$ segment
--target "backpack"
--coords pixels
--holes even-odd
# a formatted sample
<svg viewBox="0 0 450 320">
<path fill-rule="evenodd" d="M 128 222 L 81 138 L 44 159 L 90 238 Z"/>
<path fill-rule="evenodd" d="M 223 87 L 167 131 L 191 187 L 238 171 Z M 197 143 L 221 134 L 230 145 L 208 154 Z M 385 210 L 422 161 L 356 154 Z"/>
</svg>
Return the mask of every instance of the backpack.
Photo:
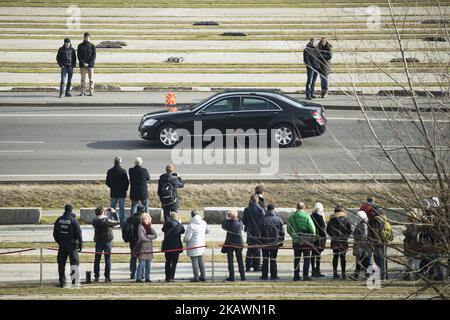
<svg viewBox="0 0 450 320">
<path fill-rule="evenodd" d="M 175 202 L 176 198 L 174 191 L 173 185 L 169 182 L 168 182 L 163 185 L 163 186 L 160 193 L 160 198 L 161 202 L 163 205 L 167 205 L 172 203 Z"/>
<path fill-rule="evenodd" d="M 133 224 L 129 223 L 127 223 L 122 227 L 121 232 L 122 230 L 122 237 L 123 241 L 127 243 L 131 242 L 133 235 L 133 228 L 134 228 Z"/>
<path fill-rule="evenodd" d="M 394 239 L 394 237 L 393 232 L 391 224 L 386 220 L 388 219 L 383 219 L 378 216 L 377 219 L 383 221 L 384 224 L 382 229 L 380 233 L 380 240 L 384 243 L 392 242 Z"/>
</svg>

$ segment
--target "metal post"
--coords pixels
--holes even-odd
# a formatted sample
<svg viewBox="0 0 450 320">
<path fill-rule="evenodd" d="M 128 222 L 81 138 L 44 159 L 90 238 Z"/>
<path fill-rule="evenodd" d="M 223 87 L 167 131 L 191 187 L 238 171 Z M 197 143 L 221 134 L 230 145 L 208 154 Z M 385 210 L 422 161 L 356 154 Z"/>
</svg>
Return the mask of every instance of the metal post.
<svg viewBox="0 0 450 320">
<path fill-rule="evenodd" d="M 211 252 L 212 254 L 212 281 L 214 284 L 214 270 L 215 266 L 214 257 L 214 244 L 212 244 Z"/>
<path fill-rule="evenodd" d="M 43 285 L 43 248 L 40 248 L 40 287 L 44 286 Z"/>
</svg>

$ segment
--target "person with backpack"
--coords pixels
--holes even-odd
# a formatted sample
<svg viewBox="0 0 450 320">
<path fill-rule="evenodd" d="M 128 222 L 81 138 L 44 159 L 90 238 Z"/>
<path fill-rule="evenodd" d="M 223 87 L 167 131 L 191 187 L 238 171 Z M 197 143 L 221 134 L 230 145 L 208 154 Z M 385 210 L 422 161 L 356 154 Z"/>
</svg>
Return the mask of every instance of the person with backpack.
<svg viewBox="0 0 450 320">
<path fill-rule="evenodd" d="M 179 257 L 183 250 L 183 245 L 181 239 L 181 235 L 185 233 L 185 228 L 181 223 L 181 219 L 176 212 L 171 212 L 170 218 L 165 221 L 161 231 L 164 233 L 164 238 L 161 249 L 163 251 L 169 251 L 165 253 L 165 282 L 174 282 L 175 273 Z"/>
<path fill-rule="evenodd" d="M 110 208 L 107 209 L 100 206 L 96 208 L 95 213 L 96 216 L 92 223 L 95 231 L 94 236 L 95 246 L 94 275 L 94 282 L 99 282 L 100 264 L 103 251 L 105 254 L 105 282 L 107 283 L 111 282 L 110 274 L 111 268 L 111 263 L 112 241 L 114 239 L 113 228 L 120 223 L 117 213 L 114 209 Z M 110 215 L 114 218 L 115 219 L 110 219 Z"/>
<path fill-rule="evenodd" d="M 245 262 L 246 272 L 249 272 L 252 266 L 255 272 L 261 271 L 260 265 L 261 263 L 261 248 L 256 246 L 261 246 L 261 233 L 259 228 L 259 224 L 265 214 L 264 210 L 258 203 L 259 197 L 255 194 L 250 197 L 250 205 L 244 209 L 242 221 L 244 225 L 244 229 L 247 233 L 247 242 L 248 246 L 246 260 Z"/>
<path fill-rule="evenodd" d="M 145 212 L 149 212 L 149 203 L 148 186 L 150 179 L 149 171 L 141 166 L 143 161 L 141 157 L 137 157 L 134 162 L 135 166 L 129 169 L 130 188 L 131 210 L 132 214 L 136 213 L 137 206 L 140 201 L 145 208 Z"/>
<path fill-rule="evenodd" d="M 322 277 L 326 276 L 322 274 L 320 269 L 321 259 L 321 254 L 325 248 L 327 236 L 326 231 L 326 226 L 323 215 L 324 215 L 324 211 L 323 204 L 319 202 L 315 203 L 313 211 L 311 215 L 312 220 L 316 229 L 317 236 L 314 242 L 311 258 L 312 273 L 312 277 Z"/>
<path fill-rule="evenodd" d="M 174 167 L 171 163 L 166 166 L 166 173 L 162 174 L 159 179 L 158 184 L 158 195 L 160 199 L 164 215 L 164 221 L 169 220 L 170 214 L 173 211 L 177 211 L 180 205 L 177 189 L 184 187 L 184 183 L 182 179 L 178 174 L 174 172 Z"/>
<path fill-rule="evenodd" d="M 362 267 L 365 272 L 366 279 L 369 275 L 367 270 L 371 263 L 371 252 L 369 243 L 368 230 L 368 219 L 367 215 L 365 211 L 359 210 L 357 214 L 359 221 L 354 230 L 353 235 L 354 241 L 353 254 L 356 258 L 356 266 L 354 274 L 349 277 L 353 280 L 358 280 L 361 269 Z"/>
<path fill-rule="evenodd" d="M 222 224 L 222 229 L 226 231 L 226 236 L 225 240 L 224 245 L 220 251 L 227 254 L 228 269 L 229 275 L 226 281 L 235 281 L 235 276 L 233 258 L 233 252 L 236 258 L 238 264 L 238 268 L 240 275 L 241 281 L 246 281 L 245 271 L 244 266 L 242 254 L 243 239 L 242 237 L 243 223 L 238 219 L 238 215 L 237 211 L 233 210 L 227 211 L 227 215 Z"/>
<path fill-rule="evenodd" d="M 145 213 L 145 207 L 141 205 L 137 205 L 137 212 L 132 216 L 127 219 L 125 226 L 122 230 L 122 237 L 124 241 L 129 243 L 130 251 L 130 279 L 135 279 L 136 272 L 137 266 L 136 267 L 137 261 L 137 257 L 134 253 L 133 250 L 136 245 L 138 241 L 138 230 L 140 223 L 140 219 L 143 213 Z"/>
<path fill-rule="evenodd" d="M 209 230 L 206 222 L 202 218 L 199 214 L 197 210 L 192 210 L 191 215 L 192 219 L 186 230 L 186 232 L 183 241 L 185 242 L 188 249 L 187 254 L 191 259 L 194 277 L 191 280 L 191 282 L 206 281 L 205 266 L 203 260 L 203 256 L 206 250 L 205 235 L 209 233 Z M 200 270 L 200 276 L 198 275 Z"/>
<path fill-rule="evenodd" d="M 145 282 L 151 282 L 150 277 L 151 264 L 153 256 L 153 240 L 157 239 L 157 234 L 156 230 L 152 227 L 151 220 L 152 222 L 151 216 L 147 213 L 143 213 L 140 218 L 140 224 L 138 228 L 138 241 L 133 249 L 134 252 L 137 256 L 139 261 L 136 276 L 136 283 L 142 283 L 141 277 L 144 273 L 144 267 L 145 269 Z"/>
<path fill-rule="evenodd" d="M 121 167 L 122 163 L 122 159 L 119 157 L 115 157 L 114 162 L 114 166 L 108 170 L 106 180 L 106 184 L 110 189 L 111 206 L 115 211 L 118 201 L 119 203 L 119 214 L 120 224 L 123 228 L 125 221 L 125 200 L 129 186 L 129 181 L 126 170 Z"/>
<path fill-rule="evenodd" d="M 316 229 L 312 219 L 305 211 L 306 205 L 302 202 L 297 203 L 297 209 L 293 214 L 288 217 L 287 226 L 287 231 L 292 238 L 294 254 L 294 274 L 293 281 L 300 281 L 300 262 L 302 254 L 304 259 L 303 266 L 303 281 L 310 281 L 309 272 L 311 253 L 311 248 L 313 247 L 313 243 L 315 239 Z"/>
<path fill-rule="evenodd" d="M 346 252 L 348 249 L 348 240 L 352 233 L 352 226 L 346 215 L 343 208 L 339 205 L 335 207 L 334 214 L 330 216 L 330 220 L 327 226 L 326 230 L 327 234 L 331 237 L 331 246 L 333 253 L 333 279 L 339 279 L 338 271 L 338 263 L 340 259 L 342 275 L 342 279 L 346 280 Z"/>
<path fill-rule="evenodd" d="M 284 224 L 281 218 L 276 214 L 274 205 L 270 203 L 267 207 L 267 213 L 260 222 L 260 227 L 263 247 L 262 248 L 263 261 L 262 268 L 262 276 L 259 278 L 263 280 L 268 280 L 269 267 L 270 265 L 270 270 L 271 280 L 279 280 L 277 269 L 277 260 L 278 248 L 282 246 L 285 237 Z"/>
<path fill-rule="evenodd" d="M 75 273 L 74 286 L 76 287 L 80 287 L 79 271 L 79 257 L 78 253 L 82 251 L 82 246 L 83 242 L 82 237 L 82 232 L 79 223 L 78 223 L 74 214 L 72 205 L 68 204 L 64 206 L 64 212 L 62 216 L 58 217 L 54 224 L 53 235 L 55 241 L 59 246 L 57 258 L 59 279 L 59 287 L 63 288 L 66 282 L 65 269 L 68 256 L 69 257 L 71 269 L 71 274 Z"/>
<path fill-rule="evenodd" d="M 375 215 L 371 222 L 369 220 L 369 235 L 375 263 L 380 270 L 381 281 L 382 280 L 386 279 L 386 267 L 387 243 L 388 243 L 394 240 L 394 237 L 391 224 L 388 221 L 381 207 L 375 214 Z"/>
</svg>

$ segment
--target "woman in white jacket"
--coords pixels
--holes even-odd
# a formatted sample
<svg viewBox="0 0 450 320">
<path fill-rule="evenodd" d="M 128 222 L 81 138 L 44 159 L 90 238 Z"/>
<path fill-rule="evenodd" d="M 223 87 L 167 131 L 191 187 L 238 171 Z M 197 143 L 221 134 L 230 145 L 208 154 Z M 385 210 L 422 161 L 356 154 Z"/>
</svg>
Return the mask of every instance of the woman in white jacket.
<svg viewBox="0 0 450 320">
<path fill-rule="evenodd" d="M 205 236 L 209 231 L 207 224 L 198 213 L 196 210 L 192 210 L 191 213 L 192 218 L 191 222 L 188 226 L 183 240 L 186 244 L 187 248 L 200 247 L 198 248 L 187 250 L 187 254 L 191 259 L 193 270 L 194 277 L 190 282 L 206 281 L 205 270 L 205 266 L 203 260 L 203 255 L 205 251 Z M 199 275 L 199 269 L 200 271 L 200 278 Z"/>
</svg>

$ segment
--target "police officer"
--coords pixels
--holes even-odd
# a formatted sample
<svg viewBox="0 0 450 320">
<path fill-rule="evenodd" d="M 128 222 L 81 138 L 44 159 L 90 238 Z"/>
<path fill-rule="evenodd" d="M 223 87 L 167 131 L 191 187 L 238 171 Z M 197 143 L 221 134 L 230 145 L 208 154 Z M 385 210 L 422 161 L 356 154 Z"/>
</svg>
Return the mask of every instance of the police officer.
<svg viewBox="0 0 450 320">
<path fill-rule="evenodd" d="M 73 207 L 68 203 L 64 208 L 65 210 L 62 216 L 57 219 L 54 225 L 53 237 L 59 246 L 57 260 L 58 264 L 59 282 L 59 287 L 63 287 L 66 281 L 65 272 L 65 267 L 68 255 L 69 256 L 71 268 L 71 274 L 75 272 L 75 285 L 79 287 L 79 259 L 78 252 L 81 252 L 82 248 L 82 234 L 79 223 L 76 220 L 75 214 L 72 213 Z"/>
</svg>

